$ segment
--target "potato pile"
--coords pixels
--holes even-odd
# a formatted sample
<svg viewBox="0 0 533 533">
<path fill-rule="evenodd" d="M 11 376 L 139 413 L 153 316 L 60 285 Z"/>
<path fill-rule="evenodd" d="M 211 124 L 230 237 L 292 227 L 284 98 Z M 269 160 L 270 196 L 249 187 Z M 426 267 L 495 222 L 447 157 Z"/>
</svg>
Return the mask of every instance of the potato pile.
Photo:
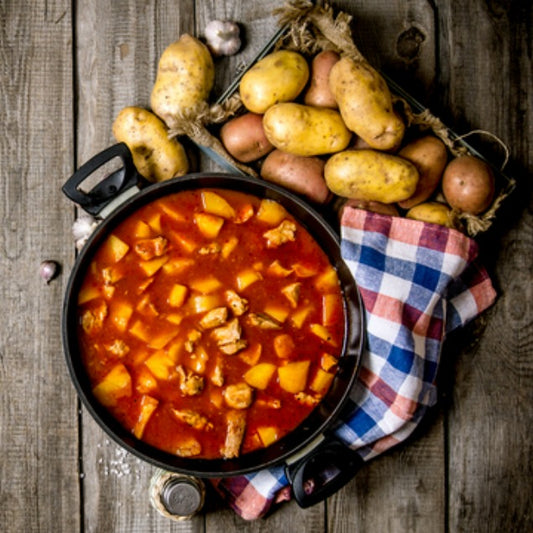
<svg viewBox="0 0 533 533">
<path fill-rule="evenodd" d="M 394 108 L 392 95 L 382 76 L 365 61 L 342 56 L 331 50 L 323 51 L 313 57 L 310 66 L 303 55 L 295 51 L 279 50 L 266 55 L 242 76 L 239 89 L 245 113 L 226 122 L 220 131 L 220 138 L 228 153 L 240 162 L 257 164 L 262 178 L 286 187 L 316 203 L 326 203 L 334 195 L 348 199 L 350 205 L 396 216 L 402 216 L 452 227 L 456 218 L 451 213 L 481 214 L 491 206 L 495 192 L 495 179 L 490 167 L 480 159 L 470 155 L 455 157 L 450 154 L 442 140 L 432 134 L 407 134 L 405 121 Z"/>
<path fill-rule="evenodd" d="M 189 169 L 189 162 L 183 145 L 176 138 L 169 138 L 169 128 L 173 127 L 177 117 L 193 113 L 197 106 L 206 103 L 214 83 L 214 61 L 208 49 L 199 39 L 185 33 L 180 39 L 167 47 L 159 60 L 157 76 L 151 95 L 151 111 L 134 106 L 124 108 L 118 115 L 113 124 L 113 135 L 117 141 L 126 143 L 131 152 L 135 166 L 141 175 L 151 182 L 157 182 L 186 174 Z"/>
<path fill-rule="evenodd" d="M 364 58 L 356 59 L 327 50 L 318 53 L 309 60 L 297 51 L 281 49 L 270 53 L 253 65 L 240 79 L 239 94 L 244 113 L 225 122 L 216 134 L 225 150 L 236 164 L 252 164 L 263 179 L 279 184 L 318 204 L 329 202 L 335 196 L 348 199 L 351 205 L 396 216 L 402 216 L 449 226 L 457 225 L 457 214 L 481 215 L 492 205 L 495 193 L 495 179 L 490 167 L 480 159 L 469 155 L 454 157 L 436 135 L 409 132 L 402 116 L 395 110 L 391 93 L 384 79 Z M 159 61 L 156 81 L 151 94 L 151 110 L 131 106 L 122 110 L 113 123 L 113 133 L 117 141 L 127 143 L 137 169 L 149 181 L 155 182 L 186 174 L 189 170 L 188 158 L 184 148 L 176 138 L 170 138 L 169 133 L 181 119 L 194 121 L 198 109 L 209 108 L 208 99 L 214 83 L 215 67 L 210 51 L 199 39 L 185 34 L 164 51 Z"/>
</svg>

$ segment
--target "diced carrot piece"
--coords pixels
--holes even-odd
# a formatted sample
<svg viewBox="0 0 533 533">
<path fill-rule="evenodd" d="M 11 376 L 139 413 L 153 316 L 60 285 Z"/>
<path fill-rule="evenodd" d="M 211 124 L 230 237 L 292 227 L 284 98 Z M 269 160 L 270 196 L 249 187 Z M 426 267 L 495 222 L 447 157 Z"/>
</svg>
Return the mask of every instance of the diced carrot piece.
<svg viewBox="0 0 533 533">
<path fill-rule="evenodd" d="M 267 199 L 263 199 L 256 215 L 257 219 L 271 226 L 276 226 L 280 224 L 287 216 L 287 212 L 284 207 L 275 200 Z"/>
<path fill-rule="evenodd" d="M 194 218 L 197 226 L 202 235 L 209 239 L 213 239 L 217 237 L 224 223 L 224 218 L 219 216 L 208 213 L 195 213 Z"/>
<path fill-rule="evenodd" d="M 271 426 L 261 426 L 256 429 L 263 445 L 266 447 L 278 440 L 279 436 L 278 435 L 278 428 Z"/>
<path fill-rule="evenodd" d="M 240 224 L 244 223 L 254 216 L 254 209 L 252 205 L 250 204 L 246 204 L 239 208 L 235 221 L 236 224 Z"/>
<path fill-rule="evenodd" d="M 204 210 L 208 213 L 220 216 L 226 219 L 233 219 L 235 216 L 235 210 L 223 197 L 216 193 L 209 191 L 202 191 L 202 202 Z"/>
<path fill-rule="evenodd" d="M 153 276 L 168 260 L 168 256 L 162 256 L 146 261 L 139 261 L 139 265 L 148 277 Z"/>
<path fill-rule="evenodd" d="M 310 389 L 315 392 L 320 394 L 324 394 L 328 389 L 334 377 L 334 375 L 323 370 L 324 369 L 319 368 L 311 381 L 310 385 Z"/>
<path fill-rule="evenodd" d="M 148 422 L 159 403 L 156 399 L 152 397 L 147 395 L 142 395 L 140 403 L 140 413 L 138 418 L 132 430 L 133 434 L 139 439 L 142 438 L 145 428 Z"/>
<path fill-rule="evenodd" d="M 341 302 L 337 294 L 333 293 L 329 293 L 322 296 L 322 325 L 326 326 L 330 326 L 337 323 L 341 320 L 343 315 Z"/>
<path fill-rule="evenodd" d="M 118 400 L 123 397 L 131 396 L 132 388 L 131 377 L 126 367 L 121 362 L 113 367 L 110 371 L 93 389 L 93 394 L 102 405 L 108 407 L 116 405 Z"/>
<path fill-rule="evenodd" d="M 244 375 L 244 379 L 250 386 L 260 390 L 266 389 L 270 381 L 276 370 L 276 365 L 269 363 L 259 363 L 246 371 Z"/>
<path fill-rule="evenodd" d="M 330 291 L 335 289 L 339 286 L 339 282 L 338 278 L 337 273 L 334 268 L 330 266 L 318 275 L 315 281 L 315 286 L 319 291 L 324 292 Z"/>
<path fill-rule="evenodd" d="M 317 336 L 326 342 L 333 346 L 337 346 L 336 342 L 327 328 L 321 324 L 313 323 L 310 326 L 310 330 Z"/>
<path fill-rule="evenodd" d="M 289 334 L 280 334 L 275 337 L 273 343 L 275 351 L 278 357 L 283 358 L 287 358 L 291 355 L 294 350 L 295 346 L 294 342 L 292 338 Z"/>
<path fill-rule="evenodd" d="M 125 331 L 127 327 L 130 318 L 133 312 L 133 307 L 128 303 L 121 301 L 112 301 L 110 304 L 110 310 L 109 315 L 111 321 L 119 331 Z"/>
<path fill-rule="evenodd" d="M 222 287 L 222 283 L 214 276 L 211 275 L 193 280 L 189 283 L 190 288 L 199 292 L 203 294 L 207 294 L 212 293 L 218 290 Z"/>
<path fill-rule="evenodd" d="M 177 284 L 172 285 L 167 302 L 173 307 L 179 307 L 183 305 L 185 301 L 188 292 L 188 288 L 181 284 Z"/>
<path fill-rule="evenodd" d="M 239 353 L 239 358 L 251 366 L 257 364 L 261 356 L 262 350 L 262 345 L 258 343 L 254 343 L 249 347 Z"/>
<path fill-rule="evenodd" d="M 278 368 L 278 374 L 280 387 L 286 391 L 295 394 L 303 391 L 306 387 L 308 371 L 309 371 L 310 361 L 306 360 L 304 361 L 300 361 L 292 362 Z"/>
<path fill-rule="evenodd" d="M 324 352 L 321 357 L 320 361 L 320 365 L 321 367 L 324 371 L 328 372 L 338 363 L 338 359 L 334 356 L 326 352 Z"/>
<path fill-rule="evenodd" d="M 240 291 L 245 289 L 254 283 L 262 279 L 261 273 L 256 271 L 252 269 L 247 269 L 237 274 L 236 281 L 237 286 Z"/>
</svg>

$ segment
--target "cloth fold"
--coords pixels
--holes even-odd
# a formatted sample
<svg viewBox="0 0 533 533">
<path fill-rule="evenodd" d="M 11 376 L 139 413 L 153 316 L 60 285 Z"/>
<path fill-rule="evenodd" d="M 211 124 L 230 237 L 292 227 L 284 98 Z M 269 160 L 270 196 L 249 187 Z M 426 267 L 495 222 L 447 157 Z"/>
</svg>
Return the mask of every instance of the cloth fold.
<svg viewBox="0 0 533 533">
<path fill-rule="evenodd" d="M 453 229 L 404 218 L 387 216 L 346 206 L 341 215 L 341 253 L 357 283 L 364 306 L 367 343 L 362 356 L 358 378 L 351 392 L 347 412 L 335 432 L 336 437 L 368 461 L 408 438 L 437 399 L 436 376 L 439 367 L 442 345 L 448 333 L 472 320 L 495 301 L 496 293 L 486 270 L 476 261 L 478 246 L 472 239 Z M 214 481 L 215 487 L 237 514 L 248 520 L 259 518 L 269 511 L 273 503 L 291 498 L 283 465 L 246 475 Z"/>
</svg>

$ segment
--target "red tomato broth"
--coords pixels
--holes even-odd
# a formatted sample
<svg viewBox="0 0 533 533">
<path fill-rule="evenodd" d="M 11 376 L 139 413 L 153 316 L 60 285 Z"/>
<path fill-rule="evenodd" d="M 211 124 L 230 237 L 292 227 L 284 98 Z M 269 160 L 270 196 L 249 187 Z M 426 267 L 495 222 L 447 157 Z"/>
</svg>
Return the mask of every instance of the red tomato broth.
<svg viewBox="0 0 533 533">
<path fill-rule="evenodd" d="M 201 190 L 180 192 L 152 202 L 138 210 L 114 229 L 112 235 L 128 245 L 130 249 L 114 263 L 105 242 L 98 248 L 82 284 L 80 294 L 92 287 L 99 295 L 79 304 L 80 323 L 79 336 L 83 362 L 95 391 L 117 364 L 122 363 L 130 376 L 131 386 L 107 390 L 104 404 L 124 427 L 133 431 L 139 419 L 143 394 L 159 402 L 138 437 L 157 448 L 180 455 L 186 455 L 180 448 L 194 438 L 202 449 L 193 457 L 220 458 L 226 435 L 226 404 L 223 393 L 228 385 L 245 381 L 243 376 L 252 366 L 240 356 L 258 343 L 262 348 L 258 363 L 272 363 L 277 368 L 264 390 L 253 389 L 253 402 L 246 410 L 246 427 L 239 454 L 247 453 L 264 445 L 258 434 L 258 427 L 274 427 L 276 440 L 290 432 L 306 418 L 328 390 L 312 391 L 309 386 L 321 365 L 321 358 L 324 352 L 339 357 L 344 333 L 344 316 L 341 291 L 335 274 L 336 285 L 317 289 L 317 279 L 332 268 L 328 257 L 304 228 L 287 212 L 283 218 L 296 224 L 295 240 L 272 248 L 266 246 L 265 232 L 278 226 L 265 223 L 256 216 L 262 200 L 247 194 L 226 190 L 210 190 L 228 201 L 238 216 L 253 209 L 253 215 L 245 221 L 225 220 L 216 238 L 209 238 L 201 233 L 195 221 L 195 214 L 205 212 Z M 192 352 L 185 350 L 188 332 L 199 329 L 198 322 L 208 312 L 184 313 L 192 297 L 201 294 L 190 287 L 192 283 L 214 275 L 221 287 L 207 294 L 221 295 L 229 288 L 248 301 L 248 309 L 238 320 L 242 331 L 240 338 L 247 341 L 247 347 L 229 355 L 222 353 L 210 333 L 212 329 L 204 329 Z M 135 245 L 143 238 L 135 236 L 138 221 L 153 222 L 147 240 L 163 236 L 168 242 L 164 255 L 169 263 L 176 258 L 193 259 L 194 264 L 175 274 L 161 267 L 151 276 L 140 267 Z M 303 394 L 313 402 L 302 401 L 280 386 L 277 367 L 303 360 L 310 362 Z M 183 395 L 178 366 L 188 372 L 196 368 L 199 345 L 208 356 L 203 371 L 193 373 L 203 378 L 203 391 L 191 396 Z M 287 312 L 287 319 L 278 322 L 279 329 L 263 329 L 250 323 L 249 318 L 253 313 L 264 313 L 267 306 Z M 323 319 L 322 294 L 328 294 L 335 304 L 327 326 L 330 343 L 310 331 L 309 324 L 321 324 Z M 166 378 L 154 376 L 146 364 L 152 355 L 173 353 Z M 208 420 L 210 428 L 196 429 L 175 417 L 170 409 L 192 410 Z M 84 313 L 98 309 L 103 305 L 107 306 L 107 313 L 97 331 L 88 330 L 82 325 Z M 288 356 L 281 358 L 274 350 L 274 336 L 289 334 L 295 347 Z M 304 267 L 306 277 L 299 277 L 293 270 L 285 277 L 274 276 L 267 269 L 275 260 L 288 270 L 296 263 Z M 112 318 L 117 302 L 124 302 L 132 308 L 122 332 Z M 177 283 L 188 288 L 184 304 L 176 308 L 169 304 L 169 289 Z M 239 243 L 225 259 L 221 252 L 199 253 L 202 249 L 215 243 L 223 245 L 236 237 Z M 242 290 L 237 287 L 236 274 L 250 269 L 261 274 L 259 279 Z M 291 304 L 281 289 L 294 282 L 301 282 L 297 306 Z M 291 321 L 295 311 L 308 307 L 309 312 L 301 326 L 297 328 Z M 119 279 L 104 284 L 103 270 L 110 267 L 120 273 Z M 118 355 L 109 348 L 119 339 L 128 347 L 127 353 Z M 218 365 L 222 364 L 223 385 L 213 383 L 210 378 Z M 136 389 L 147 371 L 153 388 L 142 392 Z M 160 334 L 169 335 L 169 340 L 158 348 L 149 345 Z M 131 334 L 135 323 L 140 323 L 147 341 Z M 180 324 L 169 322 L 167 316 L 183 314 Z M 147 297 L 149 305 L 142 310 L 137 309 L 142 297 Z M 179 241 L 183 236 L 194 245 L 192 251 Z M 168 213 L 169 208 L 180 214 L 178 219 Z M 230 309 L 226 323 L 235 318 Z M 112 294 L 105 293 L 104 287 L 112 287 Z M 228 307 L 222 295 L 220 306 Z M 152 221 L 160 214 L 159 226 Z M 336 365 L 326 371 L 334 375 Z"/>
</svg>

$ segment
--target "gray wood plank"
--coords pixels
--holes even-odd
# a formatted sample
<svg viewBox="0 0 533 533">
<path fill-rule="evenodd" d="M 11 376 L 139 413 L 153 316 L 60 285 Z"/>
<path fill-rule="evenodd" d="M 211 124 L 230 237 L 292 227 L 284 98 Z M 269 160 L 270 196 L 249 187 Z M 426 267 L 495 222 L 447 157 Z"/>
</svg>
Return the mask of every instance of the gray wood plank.
<svg viewBox="0 0 533 533">
<path fill-rule="evenodd" d="M 511 161 L 508 170 L 519 182 L 518 191 L 502 210 L 498 224 L 481 242 L 500 296 L 495 306 L 486 315 L 478 341 L 463 347 L 457 355 L 449 421 L 449 531 L 527 531 L 533 529 L 533 517 L 531 513 L 532 487 L 531 443 L 529 435 L 533 420 L 531 405 L 533 398 L 532 346 L 533 328 L 531 317 L 533 259 L 532 255 L 533 229 L 530 176 L 533 170 L 533 154 L 529 141 L 533 133 L 531 97 L 532 73 L 530 56 L 532 12 L 531 3 L 515 3 L 505 8 L 499 4 L 473 1 L 439 3 L 443 38 L 440 61 L 442 68 L 443 100 L 464 132 L 476 128 L 488 130 L 500 137 L 511 149 Z M 495 143 L 485 142 L 483 146 L 496 164 L 502 161 L 502 151 Z"/>
<path fill-rule="evenodd" d="M 14 2 L 3 3 L 0 21 L 0 87 L 3 133 L 0 137 L 0 182 L 2 186 L 0 246 L 0 296 L 3 308 L 0 325 L 0 528 L 5 532 L 32 531 L 75 531 L 79 526 L 79 509 L 77 445 L 77 406 L 74 391 L 69 382 L 61 347 L 60 314 L 65 278 L 64 274 L 46 286 L 38 276 L 39 263 L 44 259 L 54 259 L 63 265 L 63 272 L 68 272 L 73 260 L 73 249 L 63 245 L 69 234 L 72 215 L 59 191 L 63 177 L 73 170 L 73 123 L 71 29 L 70 1 L 34 2 L 31 11 Z"/>
</svg>

